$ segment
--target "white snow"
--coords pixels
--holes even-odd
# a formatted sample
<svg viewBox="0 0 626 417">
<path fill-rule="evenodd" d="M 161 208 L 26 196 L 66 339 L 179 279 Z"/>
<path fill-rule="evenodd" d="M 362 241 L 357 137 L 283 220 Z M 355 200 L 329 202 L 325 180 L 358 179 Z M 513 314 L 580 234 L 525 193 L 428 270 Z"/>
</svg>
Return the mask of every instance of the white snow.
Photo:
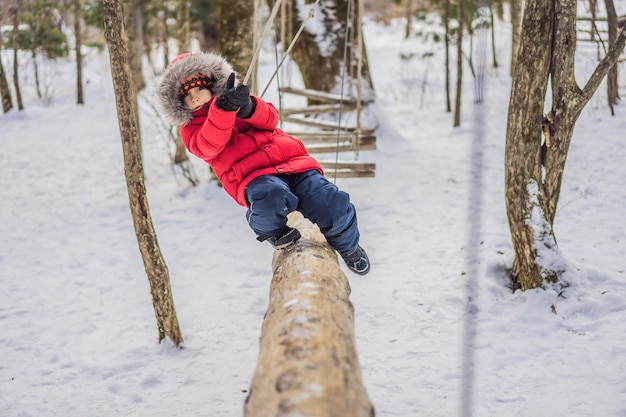
<svg viewBox="0 0 626 417">
<path fill-rule="evenodd" d="M 623 184 L 626 179 L 626 109 L 622 101 L 611 118 L 603 85 L 578 120 L 568 159 L 554 228 L 569 285 L 560 295 L 556 289 L 510 292 L 505 274 L 513 259 L 504 201 L 504 144 L 509 92 L 507 24 L 499 22 L 498 68 L 487 67 L 484 104 L 474 104 L 471 73 L 466 69 L 461 128 L 452 128 L 452 114 L 444 112 L 442 47 L 425 46 L 419 38 L 403 39 L 404 21 L 387 26 L 366 23 L 366 42 L 378 100 L 370 115 L 376 114 L 378 151 L 362 152 L 359 160 L 377 163 L 376 179 L 338 179 L 338 185 L 349 193 L 358 210 L 362 241 L 372 261 L 372 272 L 363 278 L 347 272 L 352 289 L 358 351 L 364 384 L 379 417 L 440 416 L 626 416 L 626 191 Z M 208 178 L 207 166 L 194 159 L 193 164 L 202 184 L 191 188 L 170 168 L 167 140 L 143 100 L 142 121 L 145 171 L 152 217 L 170 274 L 177 311 L 185 342 L 181 351 L 167 341 L 159 346 L 152 302 L 129 211 L 120 138 L 107 56 L 93 53 L 86 60 L 86 105 L 75 106 L 74 66 L 70 59 L 56 69 L 54 101 L 44 108 L 34 94 L 30 67 L 22 70 L 25 111 L 11 111 L 0 118 L 0 415 L 10 417 L 73 416 L 240 416 L 257 360 L 259 335 L 269 296 L 272 248 L 255 240 L 240 207 Z M 578 73 L 589 74 L 596 64 L 594 48 L 581 46 Z M 273 70 L 273 51 L 266 51 L 260 62 L 267 79 Z M 626 63 L 620 66 L 620 95 L 626 98 Z M 435 49 L 434 58 L 419 58 L 424 48 Z M 2 62 L 10 69 L 10 54 L 5 49 Z"/>
</svg>

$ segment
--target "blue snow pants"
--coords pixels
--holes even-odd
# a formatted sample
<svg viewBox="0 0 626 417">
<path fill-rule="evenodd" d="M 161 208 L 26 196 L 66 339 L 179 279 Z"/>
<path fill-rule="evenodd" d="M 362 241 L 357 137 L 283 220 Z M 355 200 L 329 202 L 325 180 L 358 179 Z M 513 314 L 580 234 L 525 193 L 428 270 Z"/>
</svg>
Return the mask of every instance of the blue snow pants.
<svg viewBox="0 0 626 417">
<path fill-rule="evenodd" d="M 281 175 L 264 175 L 253 180 L 246 188 L 246 195 L 249 205 L 246 215 L 249 225 L 260 238 L 265 238 L 278 235 L 284 230 L 287 222 L 287 215 L 296 209 L 313 223 L 317 224 L 329 244 L 339 252 L 350 252 L 356 248 L 359 242 L 359 233 L 355 207 L 350 201 L 348 194 L 340 190 L 316 170 L 311 170 L 299 174 Z"/>
</svg>

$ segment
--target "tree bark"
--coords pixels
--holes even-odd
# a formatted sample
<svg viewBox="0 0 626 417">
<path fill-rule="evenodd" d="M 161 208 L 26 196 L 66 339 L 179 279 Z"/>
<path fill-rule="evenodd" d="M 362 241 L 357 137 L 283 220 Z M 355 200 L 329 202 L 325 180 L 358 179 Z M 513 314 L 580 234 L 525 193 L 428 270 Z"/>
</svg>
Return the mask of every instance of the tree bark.
<svg viewBox="0 0 626 417">
<path fill-rule="evenodd" d="M 360 71 L 362 82 L 361 98 L 366 99 L 375 96 L 374 88 L 369 69 L 369 65 L 365 45 L 359 52 L 356 40 L 356 30 L 362 30 L 358 12 L 359 2 L 346 0 L 321 0 L 318 7 L 315 7 L 315 23 L 311 22 L 305 26 L 291 52 L 291 57 L 298 66 L 306 88 L 326 92 L 337 92 L 340 86 L 338 82 L 345 75 L 344 84 L 350 86 L 356 86 L 359 72 L 358 57 L 361 53 L 361 66 Z M 284 26 L 287 30 L 285 42 L 285 49 L 291 42 L 304 21 L 303 16 L 307 16 L 314 3 L 306 4 L 298 0 L 291 0 L 290 13 L 286 17 L 279 14 L 280 18 L 290 21 Z M 346 57 L 348 62 L 344 69 L 344 50 L 347 41 Z M 315 100 L 310 100 L 310 104 L 316 104 Z M 267 0 L 268 4 L 272 4 L 272 0 Z M 351 30 L 345 30 L 348 24 Z M 320 44 L 324 45 L 323 49 Z"/>
<path fill-rule="evenodd" d="M 82 77 L 82 50 L 81 52 L 82 45 L 81 22 L 81 4 L 80 0 L 73 0 L 74 18 L 75 45 L 76 57 L 76 65 L 77 73 L 76 77 L 77 83 L 77 104 L 84 104 L 84 99 Z"/>
<path fill-rule="evenodd" d="M 505 196 L 508 219 L 515 253 L 514 280 L 518 282 L 522 289 L 534 288 L 542 284 L 541 270 L 535 261 L 537 255 L 533 227 L 525 220 L 530 219 L 538 200 L 529 205 L 531 191 L 528 187 L 534 184 L 541 184 L 541 153 L 543 109 L 548 80 L 551 54 L 552 28 L 554 21 L 554 9 L 537 0 L 529 0 L 526 5 L 522 26 L 524 35 L 521 39 L 519 52 L 513 73 L 513 80 L 508 113 L 505 152 Z"/>
<path fill-rule="evenodd" d="M 496 37 L 495 20 L 493 10 L 493 6 L 491 5 L 489 6 L 490 20 L 491 28 L 490 33 L 491 33 L 492 67 L 494 68 L 498 68 L 498 65 L 496 49 Z"/>
<path fill-rule="evenodd" d="M 178 47 L 179 53 L 189 52 L 190 47 L 191 23 L 190 25 L 191 1 L 189 0 L 179 0 L 178 3 L 176 25 L 177 32 L 176 34 L 176 38 L 178 42 Z"/>
<path fill-rule="evenodd" d="M 130 68 L 132 76 L 132 85 L 135 96 L 146 86 L 146 84 L 142 69 L 142 59 L 144 54 L 143 27 L 143 13 L 141 0 L 126 0 L 126 6 L 127 8 L 126 17 L 128 24 L 124 27 L 128 28 L 127 34 L 128 42 L 128 51 L 130 63 Z"/>
<path fill-rule="evenodd" d="M 583 89 L 576 84 L 574 62 L 576 47 L 576 0 L 554 0 L 547 8 L 544 1 L 528 0 L 523 20 L 523 32 L 517 64 L 515 68 L 508 115 L 505 156 L 505 178 L 507 211 L 515 255 L 512 278 L 522 290 L 540 287 L 544 281 L 556 281 L 565 267 L 557 262 L 547 262 L 548 258 L 556 259 L 543 252 L 556 251 L 557 247 L 553 227 L 566 159 L 576 121 L 583 109 L 618 58 L 626 43 L 626 32 L 621 32 L 605 57 L 596 68 Z M 544 118 L 543 112 L 548 80 L 551 80 L 552 108 Z"/>
<path fill-rule="evenodd" d="M 405 39 L 408 39 L 411 33 L 412 28 L 413 16 L 413 0 L 407 0 L 406 8 L 405 13 L 406 11 L 405 35 Z"/>
<path fill-rule="evenodd" d="M 551 226 L 555 217 L 565 163 L 576 121 L 604 78 L 614 66 L 626 44 L 626 32 L 622 31 L 611 46 L 607 55 L 598 65 L 581 91 L 575 80 L 576 23 L 576 0 L 561 0 L 557 15 L 557 28 L 554 39 L 555 48 L 553 53 L 551 68 L 552 109 L 550 115 L 553 119 L 551 130 L 551 145 L 547 150 L 545 158 L 545 167 L 546 171 L 544 183 L 547 201 L 546 215 Z"/>
<path fill-rule="evenodd" d="M 0 36 L 0 95 L 2 103 L 3 112 L 6 113 L 12 109 L 13 107 L 12 99 L 4 68 L 1 57 L 2 45 L 3 41 L 1 33 Z"/>
<path fill-rule="evenodd" d="M 464 14 L 463 5 L 465 0 L 459 0 L 458 9 L 458 22 L 457 45 L 457 77 L 456 90 L 455 103 L 453 127 L 459 127 L 461 123 L 460 121 L 461 117 L 462 84 L 463 72 L 463 67 L 462 63 L 463 57 L 463 32 Z"/>
<path fill-rule="evenodd" d="M 13 81 L 16 94 L 16 99 L 19 112 L 24 109 L 19 81 L 18 47 L 19 43 L 18 39 L 19 29 L 20 0 L 14 0 L 13 6 L 10 13 L 12 14 L 13 20 L 13 28 L 12 32 L 14 49 L 13 47 Z"/>
<path fill-rule="evenodd" d="M 361 373 L 357 356 L 354 332 L 354 309 L 349 299 L 350 285 L 345 275 L 340 269 L 335 251 L 327 244 L 319 229 L 296 212 L 290 215 L 290 225 L 299 229 L 303 237 L 293 247 L 280 251 L 275 251 L 272 265 L 274 272 L 270 290 L 269 305 L 263 322 L 258 363 L 244 409 L 244 417 L 285 417 L 297 415 L 303 417 L 373 417 L 375 413 L 362 384 Z"/>
<path fill-rule="evenodd" d="M 159 247 L 151 218 L 147 199 L 138 130 L 138 124 L 136 102 L 131 96 L 133 92 L 128 52 L 123 23 L 122 11 L 118 0 L 103 0 L 104 12 L 105 36 L 109 48 L 110 62 L 116 100 L 119 126 L 123 148 L 125 173 L 129 196 L 130 207 L 137 239 L 150 285 L 157 322 L 160 343 L 166 336 L 171 339 L 175 346 L 179 346 L 183 341 L 177 318 L 173 300 L 168 270 Z"/>
<path fill-rule="evenodd" d="M 444 21 L 445 45 L 445 83 L 446 105 L 446 112 L 451 112 L 451 105 L 450 82 L 450 61 L 449 57 L 450 53 L 450 32 L 449 28 L 450 12 L 450 0 L 444 0 Z"/>
<path fill-rule="evenodd" d="M 607 76 L 607 100 L 611 111 L 611 115 L 615 115 L 614 107 L 617 103 L 617 100 L 619 96 L 618 91 L 618 70 L 617 65 L 613 65 Z M 617 37 L 618 27 L 618 19 L 613 0 L 605 0 L 605 7 L 607 11 L 608 35 L 608 42 L 609 48 L 614 44 Z"/>
<path fill-rule="evenodd" d="M 520 44 L 521 32 L 522 25 L 521 24 L 523 12 L 524 0 L 511 0 L 510 9 L 510 13 L 512 25 L 511 59 L 510 72 L 511 76 L 513 76 L 516 65 L 516 62 Z"/>
<path fill-rule="evenodd" d="M 243 79 L 251 63 L 255 46 L 253 43 L 254 33 L 253 29 L 254 25 L 254 0 L 219 0 L 218 7 L 218 31 L 219 35 L 218 50 L 233 66 L 239 77 Z M 252 75 L 247 83 L 253 93 L 257 90 L 257 82 L 256 71 L 252 71 Z"/>
</svg>

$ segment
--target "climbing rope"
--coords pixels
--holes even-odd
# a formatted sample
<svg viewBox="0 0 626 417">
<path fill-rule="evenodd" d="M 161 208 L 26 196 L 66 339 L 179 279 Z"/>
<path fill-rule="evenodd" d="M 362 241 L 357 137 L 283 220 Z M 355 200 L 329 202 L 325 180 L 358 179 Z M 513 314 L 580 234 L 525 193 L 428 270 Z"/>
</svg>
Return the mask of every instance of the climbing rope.
<svg viewBox="0 0 626 417">
<path fill-rule="evenodd" d="M 314 17 L 315 6 L 319 3 L 320 0 L 316 0 L 316 1 L 310 9 L 306 18 L 302 23 L 298 31 L 291 42 L 289 46 L 283 55 L 275 70 L 262 93 L 261 93 L 260 97 L 263 97 L 269 86 L 280 69 L 283 64 L 285 60 L 289 55 L 293 47 L 304 29 L 305 25 L 310 19 Z"/>
<path fill-rule="evenodd" d="M 341 77 L 339 107 L 335 156 L 335 165 L 333 177 L 333 182 L 336 181 L 338 170 L 338 163 L 341 134 L 341 127 L 343 112 L 344 95 L 346 72 L 349 64 L 348 59 L 348 46 L 350 39 L 354 39 L 354 35 L 350 36 L 351 21 L 352 17 L 352 0 L 348 0 L 344 39 L 343 63 Z M 357 46 L 359 51 L 357 65 L 357 125 L 354 132 L 353 139 L 353 143 L 355 147 L 355 158 L 358 158 L 359 148 L 359 139 L 361 131 L 360 116 L 362 108 L 361 103 L 361 82 L 362 60 L 362 34 L 360 26 L 357 26 Z M 310 9 L 308 13 L 276 67 L 260 96 L 262 98 L 265 94 L 287 58 L 290 54 L 295 44 L 301 35 L 307 22 L 314 17 L 315 7 L 319 4 L 320 0 L 316 0 Z M 269 18 L 263 32 L 256 45 L 252 60 L 245 77 L 243 83 L 247 83 L 257 62 L 263 43 L 275 19 L 282 2 L 282 0 L 277 0 L 274 4 Z M 361 20 L 361 7 L 359 2 L 357 22 Z"/>
<path fill-rule="evenodd" d="M 348 0 L 348 7 L 346 15 L 346 26 L 343 56 L 343 60 L 344 64 L 342 68 L 342 72 L 341 79 L 339 109 L 337 129 L 337 135 L 335 157 L 335 162 L 333 176 L 333 183 L 335 183 L 337 178 L 338 166 L 339 149 L 341 133 L 341 124 L 343 112 L 342 113 L 344 94 L 345 75 L 348 65 L 347 58 L 348 42 L 350 23 L 351 7 L 352 1 Z"/>
<path fill-rule="evenodd" d="M 258 59 L 264 41 L 267 36 L 272 25 L 278 12 L 282 0 L 277 0 L 274 5 L 267 23 L 261 36 L 255 46 L 255 50 L 249 67 L 246 74 L 242 84 L 247 84 L 250 77 Z"/>
</svg>

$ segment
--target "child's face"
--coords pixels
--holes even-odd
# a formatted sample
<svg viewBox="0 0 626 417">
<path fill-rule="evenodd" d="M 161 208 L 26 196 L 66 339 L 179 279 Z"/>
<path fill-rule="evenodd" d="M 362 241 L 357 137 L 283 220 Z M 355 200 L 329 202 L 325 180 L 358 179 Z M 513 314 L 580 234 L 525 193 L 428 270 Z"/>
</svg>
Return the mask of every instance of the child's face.
<svg viewBox="0 0 626 417">
<path fill-rule="evenodd" d="M 212 99 L 212 94 L 209 88 L 200 86 L 202 87 L 195 87 L 189 90 L 184 97 L 183 100 L 185 107 L 194 111 L 208 102 Z"/>
</svg>

